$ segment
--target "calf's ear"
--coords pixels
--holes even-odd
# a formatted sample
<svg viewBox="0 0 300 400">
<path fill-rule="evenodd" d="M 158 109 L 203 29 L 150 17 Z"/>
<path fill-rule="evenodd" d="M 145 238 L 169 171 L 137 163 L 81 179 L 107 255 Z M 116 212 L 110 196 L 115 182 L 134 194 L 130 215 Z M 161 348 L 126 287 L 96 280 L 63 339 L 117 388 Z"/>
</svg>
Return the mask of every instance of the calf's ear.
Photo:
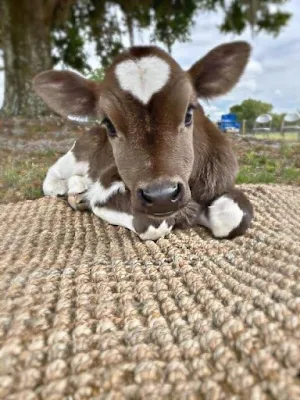
<svg viewBox="0 0 300 400">
<path fill-rule="evenodd" d="M 33 86 L 38 95 L 42 98 L 49 107 L 59 114 L 70 119 L 81 121 L 87 120 L 96 116 L 97 84 L 82 77 L 78 74 L 68 71 L 57 71 L 51 70 L 40 73 L 33 79 Z"/>
<path fill-rule="evenodd" d="M 246 42 L 240 41 L 226 43 L 215 48 L 194 64 L 188 71 L 194 86 L 199 97 L 210 98 L 224 94 L 233 88 L 240 78 L 248 61 L 251 49 L 250 45 Z"/>
</svg>

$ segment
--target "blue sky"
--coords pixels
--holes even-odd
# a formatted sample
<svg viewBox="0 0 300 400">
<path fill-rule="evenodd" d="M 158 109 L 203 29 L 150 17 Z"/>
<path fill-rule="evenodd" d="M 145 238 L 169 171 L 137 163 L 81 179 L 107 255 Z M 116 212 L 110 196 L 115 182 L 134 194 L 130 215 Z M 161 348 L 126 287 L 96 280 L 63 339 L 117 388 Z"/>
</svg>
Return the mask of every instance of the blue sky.
<svg viewBox="0 0 300 400">
<path fill-rule="evenodd" d="M 277 38 L 262 33 L 253 38 L 249 29 L 241 35 L 225 35 L 220 33 L 218 27 L 222 20 L 222 13 L 200 13 L 195 19 L 195 23 L 192 29 L 191 41 L 187 43 L 178 43 L 173 46 L 172 55 L 183 68 L 187 68 L 214 47 L 222 43 L 240 39 L 248 41 L 252 45 L 253 49 L 250 61 L 244 75 L 236 87 L 228 94 L 220 98 L 212 100 L 208 103 L 202 102 L 205 109 L 212 119 L 216 120 L 223 113 L 228 111 L 231 105 L 237 104 L 249 97 L 272 103 L 276 112 L 290 112 L 300 109 L 300 0 L 292 0 L 284 7 L 293 14 L 288 27 L 284 28 Z M 98 60 L 94 53 L 93 45 L 89 44 L 86 49 L 93 67 L 99 67 Z M 136 33 L 135 44 L 148 44 L 149 32 Z M 3 76 L 0 72 L 0 105 L 2 104 L 4 80 Z M 128 41 L 124 37 L 124 44 L 128 45 Z"/>
</svg>

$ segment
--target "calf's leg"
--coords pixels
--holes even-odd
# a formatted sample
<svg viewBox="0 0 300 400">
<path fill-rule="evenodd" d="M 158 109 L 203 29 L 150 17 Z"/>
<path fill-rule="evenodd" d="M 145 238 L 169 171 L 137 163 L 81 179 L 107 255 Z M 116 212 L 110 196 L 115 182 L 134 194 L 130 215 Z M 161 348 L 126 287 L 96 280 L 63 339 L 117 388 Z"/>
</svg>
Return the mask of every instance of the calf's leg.
<svg viewBox="0 0 300 400">
<path fill-rule="evenodd" d="M 94 214 L 111 224 L 125 227 L 136 233 L 143 240 L 157 240 L 158 238 L 167 236 L 171 231 L 175 227 L 183 229 L 198 225 L 204 226 L 210 230 L 215 238 L 222 239 L 231 239 L 237 236 L 244 234 L 249 227 L 253 217 L 253 209 L 250 202 L 243 192 L 234 189 L 214 199 L 206 205 L 201 205 L 192 201 L 173 218 L 169 218 L 165 220 L 155 220 L 146 216 L 132 214 L 129 192 L 117 193 L 105 204 L 95 204 L 91 207 Z"/>
<path fill-rule="evenodd" d="M 230 239 L 240 235 L 244 234 L 249 227 L 253 218 L 253 208 L 251 203 L 247 197 L 242 191 L 235 188 L 232 189 L 218 197 L 215 198 L 205 206 L 206 207 L 200 211 L 198 223 L 210 229 L 214 237 L 221 239 L 225 238 Z"/>
<path fill-rule="evenodd" d="M 132 209 L 130 195 L 119 175 L 116 166 L 112 165 L 103 172 L 97 181 L 93 182 L 85 176 L 81 176 L 73 175 L 68 178 L 66 188 L 70 205 L 75 209 L 82 210 L 89 208 L 95 215 L 107 222 L 114 225 L 122 226 L 138 234 L 141 239 L 146 240 L 156 240 L 169 234 L 174 227 L 185 228 L 197 225 L 201 225 L 207 227 L 216 238 L 233 238 L 244 233 L 250 225 L 253 215 L 253 209 L 251 203 L 242 191 L 234 188 L 204 204 L 198 204 L 192 200 L 184 209 L 177 213 L 175 217 L 162 220 L 153 219 L 143 215 L 136 215 Z"/>
<path fill-rule="evenodd" d="M 66 195 L 69 191 L 69 179 L 75 176 L 82 177 L 86 176 L 89 166 L 87 162 L 78 162 L 75 157 L 73 151 L 74 145 L 66 154 L 61 157 L 50 167 L 48 171 L 45 179 L 43 183 L 43 191 L 46 196 L 59 196 Z M 70 181 L 71 186 L 74 187 L 76 178 L 74 182 Z"/>
</svg>

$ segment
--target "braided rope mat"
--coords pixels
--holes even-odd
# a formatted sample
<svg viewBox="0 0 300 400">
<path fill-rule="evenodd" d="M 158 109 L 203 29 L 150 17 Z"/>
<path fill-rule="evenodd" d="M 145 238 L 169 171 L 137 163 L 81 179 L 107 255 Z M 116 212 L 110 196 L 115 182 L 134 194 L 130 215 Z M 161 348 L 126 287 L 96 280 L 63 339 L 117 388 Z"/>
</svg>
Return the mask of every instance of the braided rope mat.
<svg viewBox="0 0 300 400">
<path fill-rule="evenodd" d="M 71 211 L 62 200 L 44 199 L 0 206 L 0 398 L 5 400 L 158 399 L 260 400 L 265 399 L 300 400 L 300 188 L 284 186 L 248 186 L 244 188 L 253 202 L 256 213 L 253 226 L 245 236 L 231 241 L 218 241 L 211 238 L 203 228 L 173 232 L 168 238 L 153 242 L 142 242 L 133 234 L 122 228 L 109 226 L 90 214 Z"/>
</svg>

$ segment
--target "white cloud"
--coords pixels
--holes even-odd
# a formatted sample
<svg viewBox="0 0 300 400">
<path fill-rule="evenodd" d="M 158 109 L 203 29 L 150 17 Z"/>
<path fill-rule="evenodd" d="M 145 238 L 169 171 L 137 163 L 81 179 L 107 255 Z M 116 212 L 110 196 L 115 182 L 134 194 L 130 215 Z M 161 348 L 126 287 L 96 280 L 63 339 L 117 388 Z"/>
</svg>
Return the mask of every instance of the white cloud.
<svg viewBox="0 0 300 400">
<path fill-rule="evenodd" d="M 257 74 L 261 74 L 263 72 L 263 68 L 261 63 L 258 61 L 252 58 L 251 58 L 248 63 L 245 73 L 257 75 Z"/>
<path fill-rule="evenodd" d="M 224 113 L 223 110 L 216 106 L 208 103 L 204 103 L 203 106 L 205 113 L 212 121 L 218 121 L 223 113 Z"/>
<path fill-rule="evenodd" d="M 249 90 L 251 92 L 255 92 L 257 88 L 257 83 L 255 79 L 253 78 L 249 79 L 243 79 L 240 84 L 239 82 L 238 89 Z"/>
</svg>

